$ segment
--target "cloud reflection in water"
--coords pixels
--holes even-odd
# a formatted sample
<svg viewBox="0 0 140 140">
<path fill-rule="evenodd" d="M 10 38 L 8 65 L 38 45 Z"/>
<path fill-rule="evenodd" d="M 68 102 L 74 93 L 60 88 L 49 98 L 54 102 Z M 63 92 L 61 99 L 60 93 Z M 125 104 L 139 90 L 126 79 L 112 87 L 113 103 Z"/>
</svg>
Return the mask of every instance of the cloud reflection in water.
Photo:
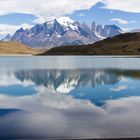
<svg viewBox="0 0 140 140">
<path fill-rule="evenodd" d="M 19 96 L 13 96 L 1 93 L 0 96 L 0 108 L 3 109 L 16 109 L 21 111 L 12 111 L 4 116 L 0 114 L 0 138 L 8 137 L 13 138 L 89 138 L 112 137 L 132 137 L 139 136 L 140 132 L 140 125 L 139 110 L 138 106 L 140 106 L 139 87 L 140 82 L 139 79 L 139 71 L 122 70 L 110 69 L 87 69 L 65 70 L 54 70 L 46 69 L 44 70 L 17 70 L 12 72 L 11 74 L 13 78 L 8 85 L 12 85 L 16 83 L 15 82 L 27 88 L 28 89 L 30 85 L 34 85 L 35 87 L 36 94 Z M 132 90 L 123 89 L 116 93 L 117 92 L 110 91 L 111 87 L 113 89 L 116 87 L 121 87 L 122 85 L 135 86 Z M 100 100 L 105 103 L 99 105 Z M 9 78 L 9 74 L 5 73 L 5 77 L 8 76 Z"/>
</svg>

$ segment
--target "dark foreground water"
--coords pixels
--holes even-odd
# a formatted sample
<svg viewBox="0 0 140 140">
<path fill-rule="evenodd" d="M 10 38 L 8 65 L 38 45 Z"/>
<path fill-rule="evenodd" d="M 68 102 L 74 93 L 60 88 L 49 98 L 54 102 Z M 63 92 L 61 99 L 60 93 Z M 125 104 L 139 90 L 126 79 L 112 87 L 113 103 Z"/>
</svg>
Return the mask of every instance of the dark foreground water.
<svg viewBox="0 0 140 140">
<path fill-rule="evenodd" d="M 58 139 L 67 138 L 101 138 L 140 137 L 140 58 L 122 58 L 100 57 L 53 57 L 1 57 L 0 60 L 0 139 L 13 138 L 27 139 L 42 138 L 60 138 Z"/>
</svg>

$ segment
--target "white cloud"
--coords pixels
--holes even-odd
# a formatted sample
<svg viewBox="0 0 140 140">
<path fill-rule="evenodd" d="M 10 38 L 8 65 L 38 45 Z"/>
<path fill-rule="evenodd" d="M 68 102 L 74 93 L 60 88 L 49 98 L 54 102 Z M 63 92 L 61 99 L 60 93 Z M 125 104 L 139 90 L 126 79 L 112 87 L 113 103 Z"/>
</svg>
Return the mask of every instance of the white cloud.
<svg viewBox="0 0 140 140">
<path fill-rule="evenodd" d="M 123 91 L 129 88 L 126 86 L 117 86 L 119 87 L 111 88 L 110 91 L 119 92 Z"/>
<path fill-rule="evenodd" d="M 45 21 L 45 19 L 41 17 L 36 19 L 32 22 L 35 23 L 44 23 Z"/>
<path fill-rule="evenodd" d="M 25 87 L 27 87 L 33 85 L 35 84 L 31 81 L 29 80 L 27 80 L 21 81 L 16 78 L 15 75 L 9 72 L 5 71 L 4 72 L 2 71 L 1 70 L 2 74 L 0 74 L 0 86 L 4 86 L 17 85 L 21 85 Z"/>
<path fill-rule="evenodd" d="M 138 0 L 122 0 L 124 1 L 120 0 L 103 0 L 103 2 L 107 5 L 105 7 L 109 9 L 119 10 L 127 12 L 140 13 L 140 1 Z"/>
<path fill-rule="evenodd" d="M 134 28 L 120 28 L 125 32 L 131 32 L 133 29 Z"/>
<path fill-rule="evenodd" d="M 63 15 L 72 13 L 76 10 L 82 10 L 91 8 L 94 5 L 98 2 L 102 2 L 107 5 L 105 7 L 105 8 L 119 10 L 131 12 L 140 12 L 140 1 L 138 0 L 124 0 L 126 1 L 118 0 L 50 0 L 29 0 L 31 1 L 25 0 L 0 0 L 0 15 L 2 15 L 10 13 L 21 13 L 32 14 L 39 18 L 35 21 L 38 22 L 43 22 L 53 17 L 55 18 Z"/>
<path fill-rule="evenodd" d="M 109 137 L 113 138 L 122 137 L 130 137 L 139 136 L 140 130 L 140 114 L 138 106 L 140 106 L 140 97 L 132 97 L 124 98 L 116 100 L 108 100 L 103 107 L 96 106 L 90 102 L 85 100 L 78 100 L 66 95 L 62 94 L 60 95 L 51 91 L 47 90 L 30 96 L 24 96 L 16 97 L 8 96 L 0 94 L 0 104 L 1 108 L 19 109 L 22 111 L 17 112 L 13 112 L 4 116 L 0 120 L 0 124 L 1 134 L 6 135 L 7 133 L 12 137 L 16 136 L 18 137 L 25 136 L 23 137 L 34 136 L 41 136 L 46 138 L 51 137 L 52 138 L 64 137 L 68 139 L 73 138 L 81 139 L 82 138 L 102 138 Z M 9 124 L 15 124 L 10 126 Z"/>
<path fill-rule="evenodd" d="M 13 34 L 17 29 L 21 28 L 21 27 L 25 29 L 30 28 L 34 25 L 30 25 L 25 23 L 24 24 L 18 25 L 14 25 L 4 24 L 0 24 L 0 36 L 4 36 L 8 34 Z"/>
<path fill-rule="evenodd" d="M 128 24 L 132 24 L 137 22 L 135 21 L 128 21 L 121 18 L 113 18 L 109 20 L 113 22 L 118 22 L 120 24 L 124 24 L 122 25 Z"/>
<path fill-rule="evenodd" d="M 110 19 L 110 21 L 114 21 L 119 23 L 120 24 L 128 24 L 130 23 L 126 20 L 119 18 L 114 18 Z"/>
<path fill-rule="evenodd" d="M 5 24 L 0 24 L 0 35 L 5 35 L 10 33 L 10 34 L 16 31 L 17 27 L 17 26 Z"/>
<path fill-rule="evenodd" d="M 72 13 L 73 11 L 78 10 L 88 9 L 97 3 L 100 0 L 50 0 L 32 0 L 28 1 L 26 0 L 3 0 L 1 1 L 0 2 L 0 15 L 2 15 L 10 13 L 21 13 L 32 14 L 36 16 L 42 21 L 46 20 L 51 17 L 58 17 L 63 15 Z"/>
</svg>

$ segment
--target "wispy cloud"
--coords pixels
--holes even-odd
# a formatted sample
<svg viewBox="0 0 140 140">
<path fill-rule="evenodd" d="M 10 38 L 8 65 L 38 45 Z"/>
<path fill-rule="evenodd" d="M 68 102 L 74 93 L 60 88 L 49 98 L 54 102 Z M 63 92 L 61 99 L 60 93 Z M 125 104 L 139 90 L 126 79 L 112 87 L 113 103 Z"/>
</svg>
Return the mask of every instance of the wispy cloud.
<svg viewBox="0 0 140 140">
<path fill-rule="evenodd" d="M 104 8 L 124 11 L 131 12 L 136 13 L 134 12 L 139 12 L 140 14 L 140 1 L 138 0 L 124 0 L 126 1 L 118 0 L 50 0 L 29 0 L 31 1 L 23 0 L 0 0 L 0 15 L 3 15 L 11 13 L 21 13 L 32 14 L 39 18 L 39 19 L 37 20 L 42 21 L 49 19 L 51 17 L 55 17 L 55 18 L 60 16 L 73 13 L 76 10 L 86 10 L 90 8 L 99 2 L 101 2 L 105 4 Z"/>
<path fill-rule="evenodd" d="M 77 16 L 84 17 L 86 15 L 84 13 L 81 13 L 77 14 Z"/>
<path fill-rule="evenodd" d="M 120 24 L 124 24 L 122 25 L 128 24 L 132 24 L 137 22 L 135 21 L 128 21 L 124 19 L 120 18 L 114 18 L 110 19 L 110 21 L 119 23 Z"/>
<path fill-rule="evenodd" d="M 123 91 L 129 88 L 127 87 L 129 86 L 122 85 L 124 86 L 120 86 L 113 88 L 111 88 L 110 91 L 119 92 Z"/>
<path fill-rule="evenodd" d="M 130 23 L 126 20 L 119 18 L 113 18 L 111 19 L 110 20 L 110 21 L 117 22 L 120 24 L 128 24 Z"/>
<path fill-rule="evenodd" d="M 4 24 L 0 24 L 0 36 L 4 36 L 8 34 L 12 34 L 18 29 L 22 27 L 23 28 L 28 29 L 26 28 L 30 28 L 34 25 L 30 25 L 25 23 L 24 24 L 18 25 L 14 25 Z"/>
</svg>

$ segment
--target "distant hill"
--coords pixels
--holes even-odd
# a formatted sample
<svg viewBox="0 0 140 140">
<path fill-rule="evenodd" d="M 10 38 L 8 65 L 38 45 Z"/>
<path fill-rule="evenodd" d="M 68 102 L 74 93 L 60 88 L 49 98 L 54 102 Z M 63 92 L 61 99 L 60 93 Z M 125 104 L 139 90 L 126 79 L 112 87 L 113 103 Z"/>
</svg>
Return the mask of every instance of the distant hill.
<svg viewBox="0 0 140 140">
<path fill-rule="evenodd" d="M 7 55 L 5 54 L 9 55 L 13 55 L 16 54 L 14 55 L 20 54 L 24 55 L 25 54 L 36 54 L 40 52 L 42 52 L 28 47 L 24 45 L 17 42 L 11 42 L 13 41 L 6 42 L 2 42 L 1 40 L 0 45 L 0 55 Z"/>
<path fill-rule="evenodd" d="M 124 34 L 118 35 L 117 36 L 100 41 L 93 44 L 80 46 L 65 46 L 53 48 L 50 50 L 46 52 L 41 54 L 42 55 L 140 55 L 140 33 L 128 33 Z"/>
</svg>

